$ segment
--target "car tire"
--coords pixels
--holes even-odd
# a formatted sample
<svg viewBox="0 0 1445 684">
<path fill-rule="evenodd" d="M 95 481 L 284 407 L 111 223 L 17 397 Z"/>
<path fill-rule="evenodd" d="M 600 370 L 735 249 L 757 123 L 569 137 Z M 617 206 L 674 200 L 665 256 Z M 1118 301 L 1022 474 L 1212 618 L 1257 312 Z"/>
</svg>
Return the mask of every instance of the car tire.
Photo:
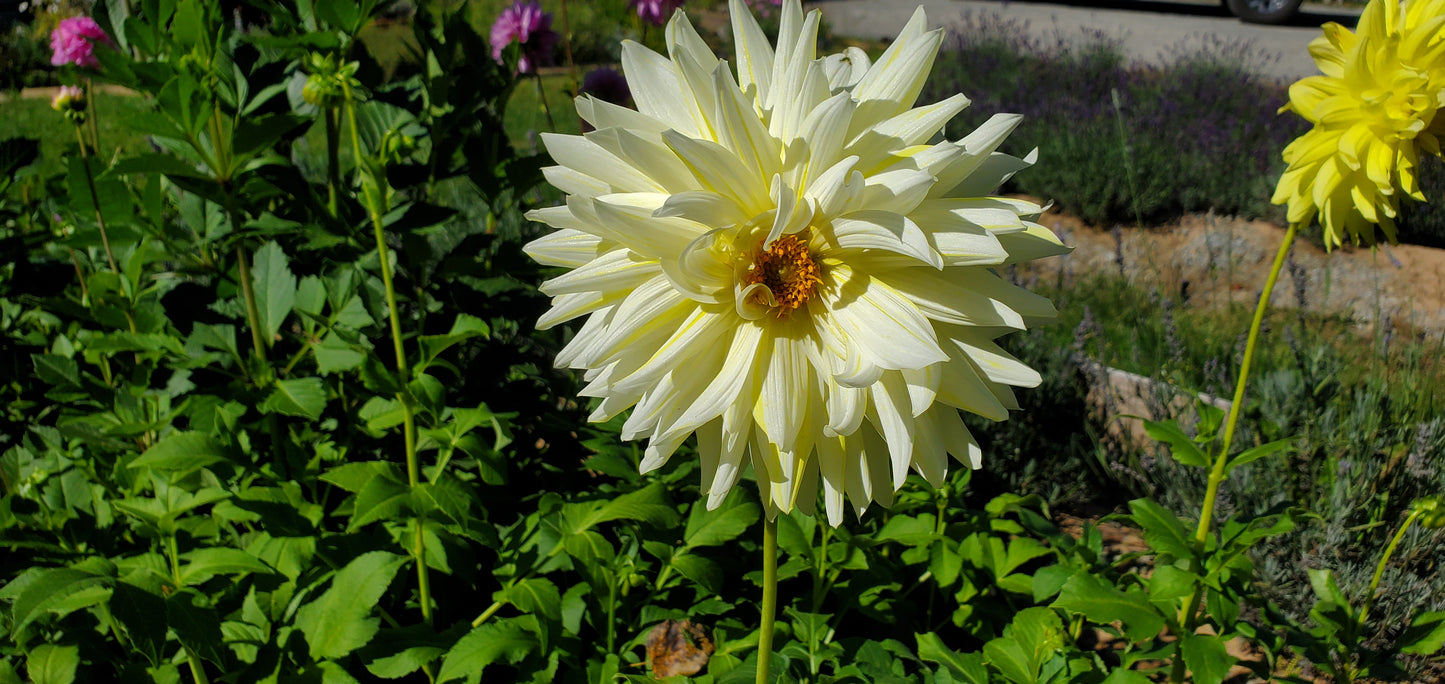
<svg viewBox="0 0 1445 684">
<path fill-rule="evenodd" d="M 1232 13 L 1246 23 L 1270 24 L 1283 24 L 1294 18 L 1297 14 L 1302 0 L 1225 0 L 1225 4 Z"/>
</svg>

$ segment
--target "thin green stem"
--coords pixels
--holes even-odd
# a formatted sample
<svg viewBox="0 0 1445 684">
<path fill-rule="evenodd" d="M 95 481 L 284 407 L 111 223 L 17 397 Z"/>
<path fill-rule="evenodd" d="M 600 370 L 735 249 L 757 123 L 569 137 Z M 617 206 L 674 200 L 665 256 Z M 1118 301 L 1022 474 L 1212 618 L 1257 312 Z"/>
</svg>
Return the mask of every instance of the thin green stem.
<svg viewBox="0 0 1445 684">
<path fill-rule="evenodd" d="M 393 277 L 382 219 L 385 198 L 380 186 L 384 179 L 373 177 L 373 183 L 363 183 L 386 295 L 395 362 L 399 382 L 405 385 L 409 380 L 411 373 L 405 353 Z M 402 408 L 405 454 L 409 487 L 416 488 L 419 483 L 419 470 L 414 406 L 410 394 L 402 389 L 397 396 Z M 425 624 L 432 625 L 432 609 L 425 553 L 419 519 L 417 541 L 413 552 L 417 562 L 419 601 Z M 355 101 L 349 84 L 343 80 L 355 165 L 360 173 L 368 172 L 361 147 Z"/>
<path fill-rule="evenodd" d="M 556 130 L 556 125 L 552 115 L 539 72 L 534 69 L 533 74 L 541 103 L 546 117 L 549 130 L 555 132 Z"/>
<path fill-rule="evenodd" d="M 339 217 L 339 194 L 340 178 L 339 155 L 339 111 L 334 107 L 327 107 L 323 112 L 326 136 L 328 167 L 328 206 L 332 217 Z"/>
<path fill-rule="evenodd" d="M 1237 426 L 1242 413 L 1246 387 L 1258 340 L 1271 295 L 1285 262 L 1299 225 L 1291 222 L 1280 245 L 1258 301 L 1249 331 L 1238 377 L 1220 448 L 1214 459 L 1208 479 L 1200 516 L 1193 541 L 1193 558 L 1190 564 L 1191 572 L 1198 575 L 1202 568 L 1202 559 L 1212 527 L 1212 521 L 1220 487 L 1227 474 L 1230 451 Z M 1206 588 L 1202 582 L 1196 582 L 1193 591 L 1185 604 L 1180 607 L 1179 622 L 1183 633 L 1180 637 L 1192 633 L 1198 622 L 1198 609 Z M 1176 684 L 1183 682 L 1185 674 L 1181 639 L 1175 646 L 1170 682 Z"/>
<path fill-rule="evenodd" d="M 776 614 L 778 574 L 777 569 L 778 548 L 776 516 L 765 520 L 764 529 L 763 558 L 763 594 L 761 610 L 762 618 L 759 634 L 756 684 L 767 684 L 770 680 L 770 664 L 773 648 L 774 626 Z"/>
<path fill-rule="evenodd" d="M 253 347 L 253 354 L 257 360 L 264 360 L 266 347 L 261 329 L 259 309 L 254 290 L 253 278 L 245 250 L 239 242 L 236 247 L 236 257 L 239 268 L 239 277 L 246 306 L 249 325 Z M 236 228 L 233 214 L 232 220 L 233 230 Z"/>
<path fill-rule="evenodd" d="M 1385 569 L 1389 560 L 1410 527 L 1421 516 L 1421 511 L 1417 510 L 1411 513 L 1402 524 L 1385 550 L 1376 568 L 1357 619 L 1357 634 L 1363 633 L 1369 613 L 1372 606 Z"/>
<path fill-rule="evenodd" d="M 171 533 L 167 538 L 167 554 L 169 558 L 173 578 L 177 592 L 183 585 L 182 578 L 179 567 L 178 554 L 178 546 L 175 534 Z M 187 646 L 183 644 L 183 649 L 187 655 L 188 664 L 196 684 L 209 684 L 208 678 L 204 671 L 204 666 L 197 655 Z"/>
<path fill-rule="evenodd" d="M 110 243 L 104 219 L 100 207 L 100 202 L 93 175 L 90 165 L 90 157 L 87 144 L 81 125 L 77 124 L 75 128 L 78 143 L 79 143 L 83 169 L 94 206 L 96 219 L 104 250 L 111 270 L 117 275 L 121 274 Z"/>
</svg>

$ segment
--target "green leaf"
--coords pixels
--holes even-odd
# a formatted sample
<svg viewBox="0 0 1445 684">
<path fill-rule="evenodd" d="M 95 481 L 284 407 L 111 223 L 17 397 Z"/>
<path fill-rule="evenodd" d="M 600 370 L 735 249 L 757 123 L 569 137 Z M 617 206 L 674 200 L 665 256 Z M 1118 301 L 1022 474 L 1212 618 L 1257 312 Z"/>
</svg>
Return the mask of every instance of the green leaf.
<svg viewBox="0 0 1445 684">
<path fill-rule="evenodd" d="M 468 339 L 475 337 L 486 337 L 490 334 L 490 330 L 486 323 L 479 318 L 468 314 L 458 314 L 449 332 L 443 335 L 436 335 L 420 336 L 419 341 L 423 355 L 423 362 L 415 369 L 419 372 L 429 365 L 442 353 L 447 349 Z"/>
<path fill-rule="evenodd" d="M 522 581 L 505 590 L 496 592 L 493 596 L 493 600 L 511 603 L 524 613 L 539 613 L 550 621 L 558 621 L 561 617 L 561 595 L 557 587 L 549 580 L 542 578 L 531 578 Z"/>
<path fill-rule="evenodd" d="M 1157 555 L 1172 557 L 1176 559 L 1187 559 L 1192 557 L 1192 547 L 1182 522 L 1171 512 L 1149 499 L 1137 499 L 1129 502 L 1131 517 L 1136 524 L 1144 530 L 1145 539 Z"/>
<path fill-rule="evenodd" d="M 79 650 L 77 646 L 69 645 L 42 644 L 32 649 L 27 655 L 26 666 L 29 679 L 35 684 L 69 684 L 75 680 L 76 670 L 80 662 Z"/>
<path fill-rule="evenodd" d="M 319 417 L 325 408 L 326 395 L 323 383 L 319 378 L 310 377 L 296 379 L 278 380 L 273 391 L 261 405 L 260 410 L 264 413 L 277 413 L 308 418 L 314 420 Z"/>
<path fill-rule="evenodd" d="M 313 351 L 317 364 L 318 372 L 324 375 L 353 370 L 359 367 L 365 358 L 365 353 L 358 351 L 339 337 L 335 332 L 326 335 L 319 344 L 313 345 Z"/>
<path fill-rule="evenodd" d="M 938 663 L 947 669 L 952 676 L 963 682 L 970 684 L 988 684 L 989 678 L 983 655 L 977 652 L 959 653 L 946 647 L 938 634 L 931 633 L 915 634 L 918 658 L 924 661 Z"/>
<path fill-rule="evenodd" d="M 105 175 L 125 175 L 141 173 L 148 174 L 161 174 L 172 177 L 203 179 L 210 177 L 198 169 L 176 157 L 168 154 L 154 153 L 143 153 L 138 155 L 119 160 L 106 171 Z"/>
<path fill-rule="evenodd" d="M 1223 639 L 1215 635 L 1189 634 L 1183 637 L 1181 647 L 1186 667 L 1193 673 L 1193 681 L 1199 684 L 1221 684 L 1236 659 L 1228 654 Z"/>
<path fill-rule="evenodd" d="M 61 387 L 80 387 L 79 367 L 77 362 L 70 358 L 54 354 L 34 354 L 31 358 L 37 377 L 49 384 Z"/>
<path fill-rule="evenodd" d="M 659 482 L 637 491 L 626 494 L 606 502 L 599 507 L 597 501 L 568 504 L 563 507 L 564 516 L 573 534 L 578 534 L 604 522 L 622 519 L 643 521 L 664 529 L 678 524 L 680 517 L 666 497 L 664 485 Z"/>
<path fill-rule="evenodd" d="M 748 530 L 760 517 L 760 508 L 755 504 L 746 500 L 739 494 L 729 494 L 717 509 L 709 511 L 701 502 L 692 506 L 683 536 L 684 547 L 691 548 L 721 545 L 736 538 Z"/>
<path fill-rule="evenodd" d="M 674 556 L 671 560 L 671 564 L 679 573 L 695 582 L 709 592 L 716 594 L 721 593 L 723 586 L 723 570 L 718 564 L 706 558 L 693 554 L 684 553 Z"/>
<path fill-rule="evenodd" d="M 184 588 L 170 595 L 166 600 L 165 613 L 167 623 L 182 644 L 204 658 L 219 663 L 224 661 L 222 651 L 224 639 L 220 618 L 215 608 L 208 604 L 209 599 L 189 588 Z"/>
<path fill-rule="evenodd" d="M 253 573 L 264 574 L 275 574 L 271 568 L 250 554 L 238 549 L 223 547 L 214 547 L 195 550 L 182 555 L 189 562 L 181 568 L 182 583 L 190 585 L 201 583 L 218 574 L 246 576 Z"/>
<path fill-rule="evenodd" d="M 1171 454 L 1175 460 L 1184 465 L 1205 468 L 1210 467 L 1209 459 L 1192 438 L 1188 437 L 1175 421 L 1154 421 L 1144 420 L 1145 432 L 1153 439 L 1169 444 Z"/>
<path fill-rule="evenodd" d="M 409 560 L 405 557 L 382 551 L 372 551 L 358 557 L 349 563 L 334 576 L 329 587 L 321 596 L 297 610 L 295 622 L 307 641 L 312 658 L 340 658 L 365 645 L 379 631 L 379 620 L 369 616 L 399 569 Z"/>
<path fill-rule="evenodd" d="M 21 588 L 13 603 L 11 611 L 12 620 L 10 634 L 18 636 L 33 621 L 48 613 L 66 614 L 79 608 L 108 600 L 110 593 L 108 586 L 112 580 L 108 577 L 73 568 L 53 568 L 41 571 Z M 6 586 L 6 593 L 10 592 L 17 580 Z M 83 605 L 76 605 L 78 601 Z"/>
<path fill-rule="evenodd" d="M 111 614 L 123 629 L 130 644 L 154 665 L 160 662 L 165 648 L 167 627 L 164 597 L 147 591 L 125 581 L 116 582 L 108 605 Z"/>
<path fill-rule="evenodd" d="M 1293 444 L 1293 438 L 1285 438 L 1250 448 L 1236 455 L 1227 463 L 1226 472 L 1230 471 L 1237 467 L 1254 461 L 1269 455 L 1288 450 Z"/>
<path fill-rule="evenodd" d="M 1148 580 L 1149 594 L 1150 599 L 1157 601 L 1165 601 L 1183 598 L 1192 594 L 1196 583 L 1201 580 L 1198 575 L 1171 565 L 1164 565 L 1156 568 Z"/>
<path fill-rule="evenodd" d="M 1047 608 L 1035 607 L 1025 609 L 1017 613 L 1003 636 L 989 641 L 984 645 L 983 656 L 985 661 L 998 668 L 1004 676 L 1017 684 L 1033 684 L 1041 679 L 1040 674 L 1045 665 L 1064 646 L 1064 630 L 1062 622 L 1054 611 Z"/>
<path fill-rule="evenodd" d="M 1126 636 L 1136 642 L 1152 639 L 1164 628 L 1165 620 L 1141 593 L 1125 593 L 1111 586 L 1106 586 L 1101 580 L 1086 572 L 1079 572 L 1072 576 L 1065 584 L 1052 606 L 1084 614 L 1089 620 L 1099 623 L 1108 623 L 1118 620 L 1124 623 Z"/>
<path fill-rule="evenodd" d="M 1119 668 L 1115 668 L 1110 673 L 1100 684 L 1153 684 L 1153 681 L 1141 673 L 1136 671 Z"/>
<path fill-rule="evenodd" d="M 874 537 L 879 541 L 894 541 L 909 546 L 926 546 L 939 536 L 935 532 L 936 519 L 930 513 L 919 516 L 897 515 L 890 516 L 882 529 Z"/>
<path fill-rule="evenodd" d="M 291 312 L 295 304 L 297 292 L 297 280 L 290 270 L 287 258 L 282 249 L 276 242 L 272 241 L 262 246 L 254 255 L 252 271 L 255 297 L 260 316 L 260 326 L 267 346 L 271 345 L 276 337 L 286 316 Z"/>
<path fill-rule="evenodd" d="M 1445 646 L 1445 612 L 1427 612 L 1415 616 L 1410 625 L 1399 639 L 1400 651 L 1404 653 L 1423 655 L 1432 655 Z"/>
<path fill-rule="evenodd" d="M 167 436 L 152 446 L 127 466 L 131 468 L 147 467 L 163 471 L 188 471 L 204 467 L 225 460 L 223 449 L 210 435 L 198 432 L 176 432 Z"/>
<path fill-rule="evenodd" d="M 484 669 L 493 663 L 502 660 L 510 664 L 516 664 L 539 646 L 535 636 L 522 626 L 524 622 L 518 618 L 493 620 L 474 629 L 455 644 L 445 655 L 436 684 L 442 684 L 451 680 L 464 678 L 473 683 L 478 682 Z"/>
<path fill-rule="evenodd" d="M 929 567 L 935 580 L 940 587 L 947 588 L 956 582 L 962 570 L 963 560 L 956 543 L 946 537 L 930 547 Z"/>
</svg>

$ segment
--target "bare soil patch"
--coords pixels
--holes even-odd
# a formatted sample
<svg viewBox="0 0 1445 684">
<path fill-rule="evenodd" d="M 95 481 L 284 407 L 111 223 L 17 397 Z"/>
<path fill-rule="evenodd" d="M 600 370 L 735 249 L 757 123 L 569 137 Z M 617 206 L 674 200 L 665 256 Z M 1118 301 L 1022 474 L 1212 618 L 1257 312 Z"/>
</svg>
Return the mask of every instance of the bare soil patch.
<svg viewBox="0 0 1445 684">
<path fill-rule="evenodd" d="M 1285 231 L 1270 222 L 1211 215 L 1188 215 L 1172 223 L 1147 229 L 1122 228 L 1110 230 L 1090 225 L 1073 216 L 1050 210 L 1039 220 L 1075 249 L 1072 254 L 1032 265 L 1038 276 L 1072 286 L 1093 273 L 1118 272 L 1139 288 L 1154 288 L 1191 304 L 1221 306 L 1234 302 L 1254 306 Z M 1313 313 L 1343 317 L 1361 327 L 1372 328 L 1377 324 L 1434 334 L 1445 332 L 1445 250 L 1411 245 L 1337 249 L 1329 253 L 1303 239 L 1296 239 L 1286 268 L 1270 299 L 1271 307 L 1288 309 L 1301 308 Z"/>
</svg>

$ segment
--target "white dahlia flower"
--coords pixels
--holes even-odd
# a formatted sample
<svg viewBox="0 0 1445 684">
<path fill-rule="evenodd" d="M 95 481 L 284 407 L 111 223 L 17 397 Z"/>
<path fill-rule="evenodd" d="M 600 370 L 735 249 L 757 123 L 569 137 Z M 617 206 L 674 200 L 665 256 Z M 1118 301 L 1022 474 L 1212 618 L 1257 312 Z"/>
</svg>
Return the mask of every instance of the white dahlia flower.
<svg viewBox="0 0 1445 684">
<path fill-rule="evenodd" d="M 556 363 L 585 371 L 584 395 L 601 399 L 590 419 L 602 422 L 632 407 L 622 437 L 648 440 L 642 470 L 658 468 L 695 432 L 709 507 L 718 505 L 750 461 L 769 516 L 799 508 L 812 514 L 820 485 L 829 523 L 841 524 L 845 497 L 860 515 L 872 500 L 888 507 L 911 467 L 935 485 L 945 478 L 949 454 L 977 469 L 981 451 L 961 419 L 960 409 L 1002 421 L 1016 405 L 1011 386 L 1035 386 L 1041 376 L 996 346 L 994 338 L 1056 313 L 1049 301 L 1000 279 L 997 268 L 1068 251 L 1050 231 L 1030 221 L 1042 208 L 1027 201 L 985 196 L 1031 161 L 994 152 L 1021 117 L 999 114 L 963 140 L 929 143 L 969 101 L 961 95 L 913 108 L 941 42 L 941 31 L 927 31 L 921 8 L 875 64 L 860 51 L 817 58 L 818 11 L 804 17 L 798 0 L 784 2 L 778 44 L 771 46 L 740 0 L 730 0 L 737 73 L 713 55 L 681 12 L 667 25 L 668 58 L 629 41 L 623 45 L 623 67 L 638 108 L 624 108 L 588 97 L 577 98 L 578 113 L 597 130 L 581 136 L 543 135 L 545 146 L 558 165 L 545 170 L 548 181 L 568 194 L 566 205 L 533 211 L 528 217 L 558 229 L 525 247 L 542 264 L 571 268 L 540 288 L 555 299 L 539 328 L 587 317 Z"/>
</svg>

